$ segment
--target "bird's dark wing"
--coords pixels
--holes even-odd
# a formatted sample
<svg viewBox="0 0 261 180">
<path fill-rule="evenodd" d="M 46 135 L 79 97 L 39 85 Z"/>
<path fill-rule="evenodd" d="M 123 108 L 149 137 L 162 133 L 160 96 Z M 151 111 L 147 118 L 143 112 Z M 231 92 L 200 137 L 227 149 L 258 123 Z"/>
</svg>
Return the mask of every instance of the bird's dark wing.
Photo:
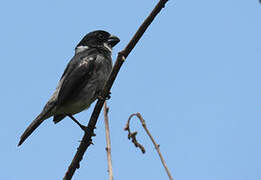
<svg viewBox="0 0 261 180">
<path fill-rule="evenodd" d="M 67 73 L 63 82 L 60 89 L 57 100 L 57 105 L 59 106 L 67 103 L 68 102 L 78 94 L 85 86 L 87 84 L 95 69 L 95 62 L 96 56 L 92 55 L 81 59 L 75 64 L 73 69 L 70 70 L 70 73 Z"/>
<path fill-rule="evenodd" d="M 74 58 L 76 57 L 73 57 L 73 58 L 67 65 L 60 79 L 60 80 L 65 76 L 69 74 L 72 70 L 74 68 L 75 64 L 74 61 L 75 63 Z"/>
</svg>

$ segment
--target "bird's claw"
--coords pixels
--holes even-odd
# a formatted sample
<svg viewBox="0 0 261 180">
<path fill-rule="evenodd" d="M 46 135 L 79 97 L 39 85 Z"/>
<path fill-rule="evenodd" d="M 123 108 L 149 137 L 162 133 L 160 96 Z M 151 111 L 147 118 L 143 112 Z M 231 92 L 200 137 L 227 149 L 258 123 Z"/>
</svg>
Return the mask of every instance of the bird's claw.
<svg viewBox="0 0 261 180">
<path fill-rule="evenodd" d="M 89 133 L 90 131 L 89 132 L 87 126 L 81 125 L 79 125 L 82 130 L 86 133 Z M 92 136 L 96 136 L 96 134 L 94 132 L 90 135 Z"/>
<path fill-rule="evenodd" d="M 101 93 L 99 93 L 98 98 L 98 99 L 102 100 L 106 101 L 104 100 L 109 100 L 111 98 L 111 94 L 110 96 L 111 92 L 109 92 L 105 98 L 103 97 Z"/>
<path fill-rule="evenodd" d="M 111 97 L 111 92 L 109 92 L 106 97 L 106 100 L 109 100 Z"/>
</svg>

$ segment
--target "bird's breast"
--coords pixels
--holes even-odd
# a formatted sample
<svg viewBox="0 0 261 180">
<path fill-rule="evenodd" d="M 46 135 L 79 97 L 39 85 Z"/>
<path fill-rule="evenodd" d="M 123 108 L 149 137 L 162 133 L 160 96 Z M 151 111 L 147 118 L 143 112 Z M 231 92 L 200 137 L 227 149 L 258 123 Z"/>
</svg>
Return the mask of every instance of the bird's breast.
<svg viewBox="0 0 261 180">
<path fill-rule="evenodd" d="M 111 70 L 111 66 L 106 65 L 102 64 L 98 64 L 92 74 L 90 78 L 84 87 L 82 88 L 71 102 L 59 108 L 59 113 L 71 114 L 75 114 L 80 112 L 86 109 L 97 99 L 99 91 L 100 92 L 101 92 L 107 79 L 109 75 Z"/>
</svg>

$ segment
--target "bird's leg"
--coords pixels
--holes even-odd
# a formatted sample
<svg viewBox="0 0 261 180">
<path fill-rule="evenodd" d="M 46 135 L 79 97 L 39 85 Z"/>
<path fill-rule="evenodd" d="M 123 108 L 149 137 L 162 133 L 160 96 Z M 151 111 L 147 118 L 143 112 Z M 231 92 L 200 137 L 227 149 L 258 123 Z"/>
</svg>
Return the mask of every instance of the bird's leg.
<svg viewBox="0 0 261 180">
<path fill-rule="evenodd" d="M 76 119 L 70 114 L 67 114 L 67 116 L 71 118 L 83 131 L 87 131 L 87 127 L 83 125 Z"/>
</svg>

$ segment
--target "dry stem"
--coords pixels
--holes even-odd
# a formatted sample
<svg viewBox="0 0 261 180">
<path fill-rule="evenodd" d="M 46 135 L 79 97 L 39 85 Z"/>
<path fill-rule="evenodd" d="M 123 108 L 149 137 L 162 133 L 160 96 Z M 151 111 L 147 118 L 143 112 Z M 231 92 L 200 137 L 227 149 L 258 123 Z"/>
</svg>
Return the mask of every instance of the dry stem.
<svg viewBox="0 0 261 180">
<path fill-rule="evenodd" d="M 145 153 L 145 149 L 144 148 L 136 139 L 137 132 L 132 133 L 130 130 L 130 120 L 131 120 L 133 116 L 137 116 L 139 119 L 144 129 L 151 140 L 155 148 L 156 149 L 162 163 L 168 176 L 170 180 L 173 180 L 173 177 L 172 177 L 164 159 L 160 151 L 160 145 L 156 143 L 156 142 L 149 131 L 146 125 L 145 121 L 141 115 L 140 113 L 134 113 L 136 114 L 131 114 L 124 129 L 124 130 L 128 131 L 128 137 L 129 139 L 132 138 L 132 141 L 136 147 L 138 147 L 143 151 L 141 152 Z"/>
<path fill-rule="evenodd" d="M 104 107 L 104 117 L 105 125 L 106 139 L 106 143 L 107 147 L 106 148 L 107 156 L 108 168 L 109 176 L 109 180 L 113 180 L 112 162 L 111 153 L 111 146 L 110 135 L 109 124 L 108 115 L 109 107 L 108 109 L 107 104 L 105 100 Z"/>
</svg>

